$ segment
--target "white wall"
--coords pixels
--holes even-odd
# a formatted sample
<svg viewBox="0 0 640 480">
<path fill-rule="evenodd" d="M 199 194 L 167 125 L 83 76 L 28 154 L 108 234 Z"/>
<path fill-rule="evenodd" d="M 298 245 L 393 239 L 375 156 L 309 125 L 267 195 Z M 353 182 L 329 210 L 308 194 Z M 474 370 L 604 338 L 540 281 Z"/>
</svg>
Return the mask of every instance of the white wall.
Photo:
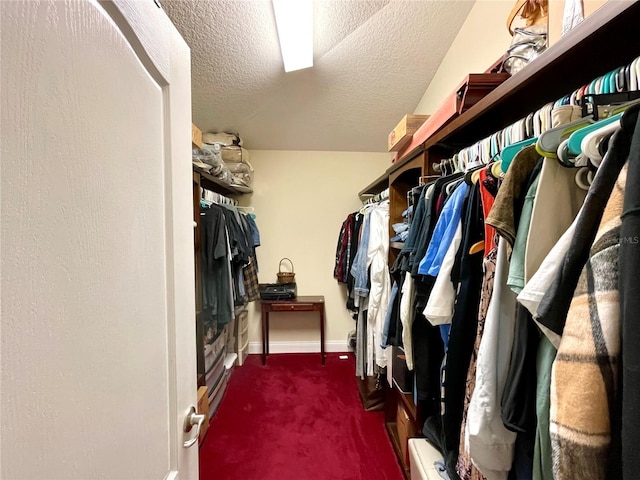
<svg viewBox="0 0 640 480">
<path fill-rule="evenodd" d="M 483 73 L 497 60 L 502 56 L 510 44 L 511 37 L 506 28 L 506 20 L 516 0 L 477 0 L 474 5 L 414 112 L 416 114 L 433 114 L 448 95 L 452 93 L 468 73 Z"/>
<path fill-rule="evenodd" d="M 279 261 L 286 256 L 294 262 L 299 295 L 324 295 L 326 304 L 326 340 L 335 351 L 346 351 L 346 338 L 349 331 L 355 329 L 355 324 L 345 307 L 347 290 L 333 278 L 336 246 L 340 228 L 347 215 L 363 206 L 356 194 L 390 166 L 390 155 L 386 153 L 330 152 L 305 151 L 251 151 L 251 162 L 254 167 L 254 193 L 241 199 L 242 204 L 255 207 L 256 221 L 261 233 L 261 246 L 257 248 L 260 283 L 271 283 L 276 281 Z M 287 314 L 272 313 L 271 318 L 270 340 L 273 352 L 277 352 L 278 342 L 292 342 L 286 349 L 300 351 L 301 342 L 314 342 L 311 351 L 319 351 L 319 336 L 318 315 L 313 313 Z M 260 302 L 250 305 L 250 342 L 261 342 Z"/>
</svg>

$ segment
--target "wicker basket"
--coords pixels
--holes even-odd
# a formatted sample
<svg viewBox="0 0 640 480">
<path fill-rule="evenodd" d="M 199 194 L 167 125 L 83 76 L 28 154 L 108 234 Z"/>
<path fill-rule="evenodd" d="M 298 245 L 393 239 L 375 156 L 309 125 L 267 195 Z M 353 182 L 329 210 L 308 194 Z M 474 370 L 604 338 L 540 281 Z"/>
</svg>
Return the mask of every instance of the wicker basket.
<svg viewBox="0 0 640 480">
<path fill-rule="evenodd" d="M 277 274 L 277 283 L 281 284 L 288 283 L 295 283 L 295 278 L 294 267 L 292 261 L 288 258 L 282 258 L 279 264 L 279 270 Z M 290 263 L 291 267 L 291 272 L 282 272 L 282 263 L 285 259 Z"/>
</svg>

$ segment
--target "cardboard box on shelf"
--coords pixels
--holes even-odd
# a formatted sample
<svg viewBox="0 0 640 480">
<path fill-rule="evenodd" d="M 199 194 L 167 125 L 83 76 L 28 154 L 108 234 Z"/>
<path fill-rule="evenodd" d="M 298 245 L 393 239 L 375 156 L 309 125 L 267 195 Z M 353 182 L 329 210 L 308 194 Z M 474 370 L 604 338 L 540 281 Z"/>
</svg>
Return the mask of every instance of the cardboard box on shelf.
<svg viewBox="0 0 640 480">
<path fill-rule="evenodd" d="M 403 148 L 410 141 L 412 136 L 415 132 L 429 117 L 429 115 L 413 115 L 409 114 L 404 116 L 400 122 L 396 126 L 393 131 L 388 134 L 388 151 L 397 151 Z"/>
<path fill-rule="evenodd" d="M 202 133 L 198 127 L 196 127 L 192 122 L 192 144 L 194 147 L 201 148 L 202 146 Z"/>
</svg>

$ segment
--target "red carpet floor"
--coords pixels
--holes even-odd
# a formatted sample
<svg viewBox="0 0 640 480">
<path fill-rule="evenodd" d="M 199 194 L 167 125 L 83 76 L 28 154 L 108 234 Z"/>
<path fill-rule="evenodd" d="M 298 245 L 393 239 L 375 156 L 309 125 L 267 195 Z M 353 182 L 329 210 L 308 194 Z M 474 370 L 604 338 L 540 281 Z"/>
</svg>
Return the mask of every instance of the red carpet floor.
<svg viewBox="0 0 640 480">
<path fill-rule="evenodd" d="M 403 476 L 384 426 L 383 412 L 364 412 L 359 398 L 354 371 L 355 366 L 352 354 L 347 360 L 340 360 L 338 354 L 329 354 L 324 367 L 320 365 L 320 354 L 284 354 L 269 356 L 267 366 L 262 367 L 259 355 L 250 355 L 243 367 L 235 367 L 222 403 L 211 423 L 209 431 L 200 450 L 200 479 L 206 480 L 402 480 Z"/>
</svg>

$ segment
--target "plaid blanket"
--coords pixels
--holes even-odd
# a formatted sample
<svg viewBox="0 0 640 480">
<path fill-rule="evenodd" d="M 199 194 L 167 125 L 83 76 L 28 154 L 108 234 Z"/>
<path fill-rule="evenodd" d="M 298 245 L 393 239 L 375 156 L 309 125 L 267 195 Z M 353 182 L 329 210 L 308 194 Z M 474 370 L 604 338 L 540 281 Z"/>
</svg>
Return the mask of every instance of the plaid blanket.
<svg viewBox="0 0 640 480">
<path fill-rule="evenodd" d="M 552 372 L 551 391 L 551 434 L 554 476 L 555 480 L 583 479 L 598 480 L 606 478 L 607 461 L 611 439 L 611 413 L 615 403 L 617 371 L 620 353 L 620 327 L 618 277 L 618 260 L 620 245 L 620 228 L 627 169 L 626 165 L 622 170 L 606 206 L 596 238 L 574 294 Z"/>
</svg>

